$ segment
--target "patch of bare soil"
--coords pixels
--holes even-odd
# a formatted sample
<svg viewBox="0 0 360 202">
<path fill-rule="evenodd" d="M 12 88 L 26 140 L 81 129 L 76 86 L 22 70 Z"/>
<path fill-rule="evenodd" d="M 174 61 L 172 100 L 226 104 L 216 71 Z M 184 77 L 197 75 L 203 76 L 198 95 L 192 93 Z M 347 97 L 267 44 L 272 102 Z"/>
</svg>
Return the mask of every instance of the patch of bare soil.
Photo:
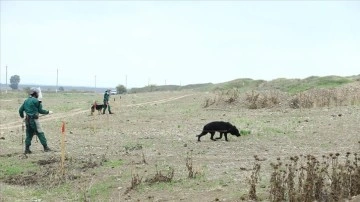
<svg viewBox="0 0 360 202">
<path fill-rule="evenodd" d="M 95 161 L 90 157 L 76 160 L 77 159 L 66 159 L 65 164 L 65 171 L 67 172 L 62 172 L 60 165 L 60 159 L 56 156 L 51 156 L 45 159 L 40 159 L 36 161 L 36 164 L 39 165 L 39 170 L 26 172 L 19 174 L 6 177 L 3 180 L 4 183 L 12 185 L 28 186 L 33 185 L 49 187 L 54 187 L 64 183 L 68 183 L 69 181 L 73 181 L 82 177 L 86 178 L 88 174 L 85 174 L 88 169 L 92 169 L 96 167 L 101 166 L 105 160 L 103 159 Z M 31 158 L 35 156 L 27 155 Z"/>
<path fill-rule="evenodd" d="M 44 159 L 46 160 L 41 159 L 37 161 L 38 166 L 39 165 L 43 165 L 52 164 L 60 161 L 58 160 L 60 159 L 53 157 L 48 158 L 50 159 Z"/>
<path fill-rule="evenodd" d="M 37 184 L 39 176 L 38 176 L 36 172 L 32 172 L 24 175 L 16 175 L 7 177 L 4 181 L 6 183 L 12 185 L 17 185 L 26 186 L 34 184 Z"/>
</svg>

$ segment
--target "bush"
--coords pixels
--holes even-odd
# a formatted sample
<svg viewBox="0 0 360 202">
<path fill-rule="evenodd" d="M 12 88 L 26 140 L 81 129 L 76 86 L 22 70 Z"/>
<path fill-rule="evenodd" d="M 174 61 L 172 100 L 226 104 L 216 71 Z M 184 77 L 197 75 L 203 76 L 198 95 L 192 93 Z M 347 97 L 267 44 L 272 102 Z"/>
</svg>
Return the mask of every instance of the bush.
<svg viewBox="0 0 360 202">
<path fill-rule="evenodd" d="M 251 93 L 247 93 L 246 95 L 245 102 L 246 106 L 250 109 L 270 108 L 277 106 L 280 106 L 281 102 L 281 100 L 286 99 L 284 95 L 284 94 L 279 91 L 275 90 L 270 90 L 268 91 L 257 92 L 253 91 Z"/>
</svg>

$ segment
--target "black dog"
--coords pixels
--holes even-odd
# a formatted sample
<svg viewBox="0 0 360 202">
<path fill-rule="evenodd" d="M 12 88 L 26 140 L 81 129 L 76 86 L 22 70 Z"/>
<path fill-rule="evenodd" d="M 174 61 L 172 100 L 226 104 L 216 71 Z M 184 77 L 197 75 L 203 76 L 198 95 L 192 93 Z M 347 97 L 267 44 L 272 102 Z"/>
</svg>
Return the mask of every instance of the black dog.
<svg viewBox="0 0 360 202">
<path fill-rule="evenodd" d="M 92 104 L 91 110 L 91 114 L 92 116 L 95 111 L 95 108 L 98 112 L 98 114 L 100 114 L 102 109 L 104 108 L 104 105 L 102 104 L 94 104 L 93 106 Z"/>
<path fill-rule="evenodd" d="M 205 125 L 201 134 L 197 135 L 198 139 L 199 142 L 200 140 L 200 138 L 208 133 L 212 134 L 211 135 L 210 139 L 214 141 L 216 141 L 216 139 L 221 139 L 223 134 L 224 134 L 226 142 L 227 141 L 228 141 L 227 137 L 227 133 L 229 133 L 238 137 L 241 136 L 238 129 L 233 125 L 228 122 L 218 121 L 214 121 L 216 122 L 211 122 Z M 219 132 L 221 136 L 215 139 L 214 140 L 214 136 L 215 132 Z"/>
</svg>

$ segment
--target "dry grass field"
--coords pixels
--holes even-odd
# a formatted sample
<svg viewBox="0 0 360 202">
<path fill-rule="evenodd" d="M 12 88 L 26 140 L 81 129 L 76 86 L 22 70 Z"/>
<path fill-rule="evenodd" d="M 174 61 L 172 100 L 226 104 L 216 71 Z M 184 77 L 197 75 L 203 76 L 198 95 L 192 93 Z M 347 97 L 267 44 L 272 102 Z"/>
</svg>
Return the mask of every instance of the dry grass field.
<svg viewBox="0 0 360 202">
<path fill-rule="evenodd" d="M 339 153 L 339 163 L 345 162 L 347 151 L 352 155 L 360 152 L 360 105 L 355 105 L 292 109 L 284 105 L 277 107 L 257 109 L 250 109 L 234 103 L 221 103 L 203 107 L 206 100 L 214 96 L 212 93 L 189 91 L 178 92 L 163 92 L 143 93 L 112 96 L 110 104 L 115 115 L 90 114 L 90 108 L 94 100 L 102 102 L 102 94 L 88 93 L 44 93 L 43 104 L 44 108 L 55 112 L 51 115 L 47 115 L 40 118 L 52 152 L 44 153 L 41 144 L 34 138 L 31 145 L 32 154 L 24 155 L 23 131 L 18 113 L 18 108 L 26 97 L 24 92 L 1 94 L 0 101 L 0 201 L 229 201 L 250 200 L 249 193 L 251 184 L 255 184 L 257 201 L 277 201 L 269 195 L 273 188 L 271 182 L 274 169 L 271 164 L 290 162 L 292 157 L 300 156 L 299 164 L 307 162 L 301 158 L 311 155 L 318 159 L 334 154 Z M 203 136 L 200 143 L 195 137 L 206 123 L 217 120 L 229 121 L 242 131 L 242 137 L 229 136 L 229 140 L 210 141 L 210 135 Z M 61 170 L 61 123 L 66 122 L 66 157 L 64 170 Z M 259 172 L 255 173 L 255 165 L 259 165 Z M 255 176 L 256 182 L 250 182 Z"/>
</svg>

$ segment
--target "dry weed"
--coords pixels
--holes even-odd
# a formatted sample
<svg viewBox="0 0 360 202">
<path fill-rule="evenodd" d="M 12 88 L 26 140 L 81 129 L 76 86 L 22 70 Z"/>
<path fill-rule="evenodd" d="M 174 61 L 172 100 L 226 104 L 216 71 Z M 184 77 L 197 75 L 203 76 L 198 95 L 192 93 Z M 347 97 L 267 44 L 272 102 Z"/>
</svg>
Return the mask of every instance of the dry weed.
<svg viewBox="0 0 360 202">
<path fill-rule="evenodd" d="M 258 200 L 258 198 L 256 192 L 256 186 L 258 183 L 260 179 L 260 170 L 261 166 L 260 163 L 260 159 L 259 159 L 256 154 L 255 157 L 254 155 L 255 161 L 250 178 L 249 180 L 248 178 L 248 182 L 250 186 L 249 193 L 249 199 L 252 200 Z"/>
<path fill-rule="evenodd" d="M 131 190 L 135 190 L 141 183 L 142 181 L 142 177 L 138 177 L 140 176 L 137 174 L 132 174 L 132 178 L 130 187 L 128 187 L 124 193 L 124 195 L 128 194 Z"/>
<path fill-rule="evenodd" d="M 194 169 L 193 164 L 192 154 L 187 153 L 186 161 L 186 165 L 188 172 L 188 178 L 195 178 L 201 174 L 201 172 Z"/>
<path fill-rule="evenodd" d="M 149 183 L 150 184 L 158 183 L 163 182 L 171 182 L 174 176 L 174 169 L 171 167 L 169 167 L 169 169 L 166 175 L 162 174 L 162 172 L 157 169 L 157 165 L 156 167 L 156 174 L 151 178 L 145 180 L 145 182 Z"/>
<path fill-rule="evenodd" d="M 270 201 L 288 201 L 293 202 L 297 201 L 301 202 L 324 201 L 339 201 L 351 198 L 360 194 L 360 170 L 358 153 L 353 153 L 347 152 L 343 163 L 340 162 L 340 153 L 325 155 L 322 156 L 322 161 L 320 162 L 315 156 L 311 155 L 303 156 L 304 155 L 290 157 L 290 161 L 285 164 L 278 158 L 277 163 L 271 163 L 273 170 L 270 181 Z M 250 190 L 253 190 L 254 185 L 250 183 Z M 255 200 L 256 195 L 250 199 Z"/>
</svg>

